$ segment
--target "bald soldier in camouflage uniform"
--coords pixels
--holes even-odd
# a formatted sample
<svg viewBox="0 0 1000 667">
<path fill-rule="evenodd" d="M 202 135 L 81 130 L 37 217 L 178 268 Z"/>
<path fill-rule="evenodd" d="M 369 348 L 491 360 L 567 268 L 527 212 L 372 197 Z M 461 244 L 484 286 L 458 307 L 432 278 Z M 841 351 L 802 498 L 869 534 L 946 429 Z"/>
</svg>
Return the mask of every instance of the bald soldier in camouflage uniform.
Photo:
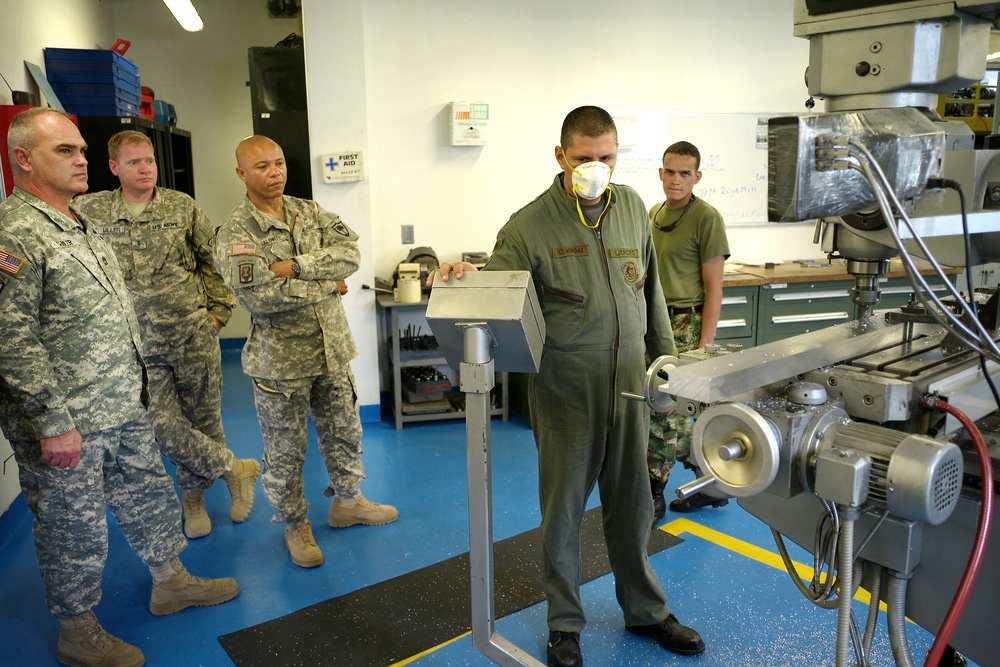
<svg viewBox="0 0 1000 667">
<path fill-rule="evenodd" d="M 314 202 L 283 195 L 287 171 L 282 149 L 267 137 L 253 136 L 242 141 L 237 148 L 237 173 L 247 186 L 247 196 L 218 230 L 214 249 L 216 265 L 240 304 L 251 313 L 251 327 L 242 356 L 244 372 L 253 377 L 256 408 L 265 446 L 262 484 L 265 495 L 275 510 L 274 521 L 286 523 L 285 542 L 293 562 L 302 567 L 316 567 L 324 561 L 311 530 L 302 474 L 307 444 L 307 420 L 311 414 L 318 434 L 319 448 L 331 481 L 325 495 L 336 495 L 328 510 L 328 524 L 335 528 L 358 524 L 379 525 L 397 520 L 396 508 L 367 501 L 360 493 L 360 483 L 365 479 L 361 443 L 362 431 L 354 378 L 349 363 L 357 354 L 336 284 L 358 270 L 360 257 L 355 234 L 336 215 L 326 212 Z"/>
<path fill-rule="evenodd" d="M 86 145 L 69 116 L 51 109 L 33 108 L 15 115 L 7 136 L 15 187 L 11 196 L 0 205 L 0 305 L 5 319 L 0 344 L 0 424 L 13 448 L 25 501 L 34 516 L 34 541 L 49 608 L 60 624 L 57 658 L 64 664 L 85 667 L 138 667 L 145 663 L 142 651 L 105 632 L 91 610 L 101 599 L 101 582 L 108 546 L 106 514 L 108 506 L 133 550 L 148 565 L 153 579 L 150 612 L 160 616 L 192 606 L 214 605 L 236 597 L 240 589 L 234 579 L 201 579 L 188 574 L 177 556 L 187 544 L 180 527 L 180 511 L 171 480 L 166 474 L 142 400 L 144 393 L 138 322 L 112 250 L 99 236 L 87 234 L 87 220 L 69 210 L 70 198 L 87 187 Z"/>
<path fill-rule="evenodd" d="M 212 525 L 204 503 L 204 491 L 222 476 L 231 494 L 230 519 L 235 522 L 246 521 L 252 508 L 254 485 L 261 469 L 254 459 L 237 459 L 227 445 L 221 418 L 222 370 L 218 331 L 229 319 L 235 302 L 213 265 L 210 245 L 214 231 L 206 215 L 189 195 L 157 186 L 157 167 L 152 144 L 147 136 L 137 131 L 122 131 L 108 140 L 109 168 L 121 181 L 121 188 L 75 198 L 71 208 L 99 222 L 89 230 L 101 236 L 115 252 L 134 303 L 141 331 L 151 399 L 150 413 L 161 452 L 177 465 L 177 480 L 181 489 L 185 534 L 191 539 L 208 535 Z"/>
</svg>

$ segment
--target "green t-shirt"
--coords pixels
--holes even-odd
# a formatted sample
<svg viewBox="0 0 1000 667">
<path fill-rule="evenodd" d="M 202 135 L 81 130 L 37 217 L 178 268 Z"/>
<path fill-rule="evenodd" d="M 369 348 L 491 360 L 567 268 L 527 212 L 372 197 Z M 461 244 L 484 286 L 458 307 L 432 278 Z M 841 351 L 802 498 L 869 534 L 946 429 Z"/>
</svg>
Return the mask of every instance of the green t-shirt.
<svg viewBox="0 0 1000 667">
<path fill-rule="evenodd" d="M 663 203 L 654 206 L 650 211 L 652 235 L 657 257 L 659 276 L 667 306 L 685 307 L 701 305 L 704 301 L 705 293 L 702 277 L 702 264 L 717 256 L 730 257 L 730 252 L 722 216 L 715 208 L 700 198 L 694 197 L 686 207 L 670 209 Z M 676 223 L 671 232 L 665 230 Z"/>
</svg>

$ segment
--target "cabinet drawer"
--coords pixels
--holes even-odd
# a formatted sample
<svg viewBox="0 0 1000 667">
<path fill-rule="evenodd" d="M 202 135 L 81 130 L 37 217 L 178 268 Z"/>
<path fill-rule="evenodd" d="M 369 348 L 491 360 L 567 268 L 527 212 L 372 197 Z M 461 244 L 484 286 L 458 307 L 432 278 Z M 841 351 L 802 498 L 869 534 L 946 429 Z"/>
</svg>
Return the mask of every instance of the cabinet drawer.
<svg viewBox="0 0 1000 667">
<path fill-rule="evenodd" d="M 746 347 L 752 346 L 754 341 L 756 328 L 755 323 L 757 307 L 757 299 L 758 289 L 756 285 L 752 287 L 740 287 L 724 288 L 719 321 L 717 327 L 716 340 L 720 342 L 740 342 Z"/>
<path fill-rule="evenodd" d="M 757 338 L 759 344 L 821 329 L 836 324 L 846 322 L 854 318 L 856 309 L 850 295 L 853 281 L 831 281 L 826 282 L 766 285 L 761 288 L 761 299 L 758 315 L 759 328 Z"/>
</svg>

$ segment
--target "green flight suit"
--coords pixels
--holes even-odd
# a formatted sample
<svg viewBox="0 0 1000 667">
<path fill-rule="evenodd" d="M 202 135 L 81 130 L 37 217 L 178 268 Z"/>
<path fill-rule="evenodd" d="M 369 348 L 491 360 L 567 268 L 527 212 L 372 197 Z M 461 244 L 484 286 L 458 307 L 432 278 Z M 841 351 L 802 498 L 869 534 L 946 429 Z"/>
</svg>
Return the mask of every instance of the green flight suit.
<svg viewBox="0 0 1000 667">
<path fill-rule="evenodd" d="M 645 556 L 653 510 L 645 462 L 650 410 L 644 403 L 622 399 L 621 392 L 641 392 L 646 369 L 644 358 L 647 345 L 653 357 L 676 352 L 659 280 L 645 206 L 636 192 L 627 186 L 611 185 L 609 206 L 595 230 L 582 225 L 575 201 L 563 188 L 561 173 L 546 192 L 513 215 L 501 230 L 485 270 L 530 270 L 547 328 L 539 373 L 530 377 L 528 391 L 532 428 L 538 450 L 544 584 L 548 605 L 548 625 L 551 630 L 578 632 L 587 624 L 580 598 L 580 526 L 588 498 L 595 485 L 599 486 L 607 548 L 616 583 L 616 594 L 628 625 L 657 624 L 669 614 L 664 593 Z"/>
</svg>

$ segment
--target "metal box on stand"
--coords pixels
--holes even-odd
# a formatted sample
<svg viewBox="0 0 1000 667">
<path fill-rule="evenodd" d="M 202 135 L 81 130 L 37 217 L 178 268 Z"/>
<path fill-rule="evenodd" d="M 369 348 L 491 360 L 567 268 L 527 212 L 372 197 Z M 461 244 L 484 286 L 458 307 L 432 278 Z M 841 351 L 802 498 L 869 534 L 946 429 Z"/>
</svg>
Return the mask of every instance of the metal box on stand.
<svg viewBox="0 0 1000 667">
<path fill-rule="evenodd" d="M 461 324 L 481 321 L 487 324 L 492 336 L 491 356 L 498 372 L 537 372 L 545 337 L 545 326 L 539 302 L 529 273 L 525 271 L 487 271 L 483 272 L 466 272 L 461 280 L 453 278 L 444 283 L 437 273 L 425 316 L 449 365 L 457 369 L 463 360 L 463 333 Z"/>
</svg>

